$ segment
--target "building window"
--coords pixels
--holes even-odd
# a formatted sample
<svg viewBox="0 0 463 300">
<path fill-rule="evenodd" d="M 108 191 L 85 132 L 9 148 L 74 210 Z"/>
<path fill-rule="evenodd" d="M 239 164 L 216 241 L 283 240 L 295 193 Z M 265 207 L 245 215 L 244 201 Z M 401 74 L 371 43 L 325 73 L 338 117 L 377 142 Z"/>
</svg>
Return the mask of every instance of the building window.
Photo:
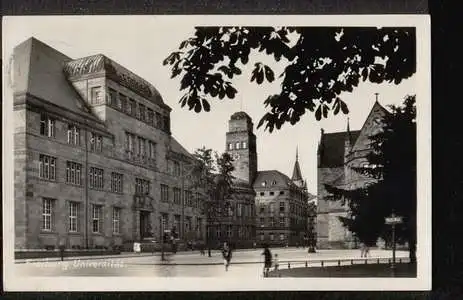
<svg viewBox="0 0 463 300">
<path fill-rule="evenodd" d="M 104 173 L 103 169 L 96 168 L 94 167 L 90 167 L 89 172 L 89 184 L 90 188 L 97 189 L 103 189 L 104 185 L 104 182 L 103 178 Z"/>
<path fill-rule="evenodd" d="M 221 230 L 220 226 L 219 228 L 218 226 L 216 229 L 216 236 L 219 240 L 220 239 L 222 235 Z"/>
<path fill-rule="evenodd" d="M 120 222 L 121 208 L 115 207 L 113 209 L 113 216 L 112 220 L 113 234 L 120 234 Z"/>
<path fill-rule="evenodd" d="M 78 163 L 67 161 L 66 166 L 66 183 L 78 185 L 81 185 L 81 177 L 82 165 Z"/>
<path fill-rule="evenodd" d="M 138 151 L 139 155 L 143 158 L 146 157 L 146 140 L 144 138 L 140 137 L 138 137 Z"/>
<path fill-rule="evenodd" d="M 260 219 L 260 223 L 261 225 L 265 225 L 265 218 L 261 217 Z"/>
<path fill-rule="evenodd" d="M 136 178 L 135 181 L 135 193 L 138 195 L 142 195 L 149 194 L 150 190 L 150 182 L 147 180 Z"/>
<path fill-rule="evenodd" d="M 227 237 L 230 238 L 232 237 L 232 227 L 231 225 L 227 225 Z"/>
<path fill-rule="evenodd" d="M 191 231 L 192 225 L 191 227 L 192 220 L 190 216 L 186 216 L 188 217 L 185 217 L 185 232 L 188 233 Z"/>
<path fill-rule="evenodd" d="M 51 180 L 55 180 L 56 178 L 56 158 L 49 156 L 41 154 L 40 153 L 39 160 L 39 177 L 43 179 Z"/>
<path fill-rule="evenodd" d="M 168 225 L 168 214 L 164 213 L 162 213 L 161 216 L 161 230 L 163 231 L 167 229 Z M 162 185 L 161 186 L 162 188 Z"/>
<path fill-rule="evenodd" d="M 174 204 L 176 204 L 180 205 L 181 203 L 181 198 L 180 200 L 181 194 L 180 195 L 181 191 L 179 188 L 178 188 L 173 188 L 173 195 L 174 199 L 173 200 Z"/>
<path fill-rule="evenodd" d="M 155 125 L 157 128 L 161 128 L 162 126 L 162 117 L 160 113 L 159 112 L 155 112 Z"/>
<path fill-rule="evenodd" d="M 180 176 L 181 174 L 181 167 L 179 162 L 175 161 L 172 162 L 173 166 L 173 170 L 172 171 L 174 176 Z"/>
<path fill-rule="evenodd" d="M 117 93 L 114 89 L 110 88 L 108 88 L 108 98 L 107 96 L 108 105 L 110 105 L 114 107 L 120 108 L 120 104 L 118 100 Z"/>
<path fill-rule="evenodd" d="M 285 218 L 284 217 L 280 217 L 279 219 L 279 223 L 280 227 L 285 227 L 286 225 Z"/>
<path fill-rule="evenodd" d="M 92 210 L 92 232 L 95 233 L 100 233 L 101 231 L 101 224 L 102 218 L 101 220 L 102 212 L 102 206 L 98 205 L 93 205 Z"/>
<path fill-rule="evenodd" d="M 265 192 L 260 192 L 260 196 L 264 196 L 265 194 Z"/>
<path fill-rule="evenodd" d="M 274 239 L 274 234 L 272 233 L 270 233 L 270 240 L 273 241 Z"/>
<path fill-rule="evenodd" d="M 128 113 L 133 116 L 137 115 L 136 114 L 136 104 L 135 100 L 131 99 L 129 99 L 129 106 Z"/>
<path fill-rule="evenodd" d="M 148 108 L 147 111 L 147 120 L 148 124 L 153 125 L 154 121 L 154 113 L 152 109 Z"/>
<path fill-rule="evenodd" d="M 269 223 L 270 227 L 274 227 L 275 226 L 275 222 L 274 217 L 270 217 L 269 219 Z"/>
<path fill-rule="evenodd" d="M 111 175 L 111 191 L 117 193 L 122 193 L 123 191 L 123 174 L 112 172 Z"/>
<path fill-rule="evenodd" d="M 126 150 L 130 155 L 133 154 L 134 150 L 134 135 L 130 133 L 126 132 Z"/>
<path fill-rule="evenodd" d="M 244 149 L 248 148 L 247 147 L 247 144 L 244 140 L 241 144 L 241 148 Z"/>
<path fill-rule="evenodd" d="M 54 199 L 44 198 L 42 204 L 42 230 L 45 231 L 52 231 L 53 227 L 53 215 L 54 203 Z"/>
<path fill-rule="evenodd" d="M 270 196 L 274 196 L 274 192 L 272 191 L 270 191 L 269 194 Z"/>
<path fill-rule="evenodd" d="M 174 215 L 174 224 L 175 228 L 177 231 L 178 233 L 181 229 L 181 219 L 180 215 Z"/>
<path fill-rule="evenodd" d="M 279 195 L 280 193 L 280 195 L 284 195 L 284 191 L 280 191 Z"/>
<path fill-rule="evenodd" d="M 264 239 L 265 237 L 263 232 L 261 232 L 260 235 L 260 240 L 263 241 L 264 241 Z"/>
<path fill-rule="evenodd" d="M 94 152 L 102 152 L 103 141 L 103 137 L 102 136 L 92 132 L 91 134 L 90 141 L 90 150 Z"/>
<path fill-rule="evenodd" d="M 169 202 L 169 189 L 167 185 L 161 184 L 161 201 L 164 202 Z"/>
<path fill-rule="evenodd" d="M 240 149 L 241 142 L 240 144 L 240 142 L 236 142 L 235 145 L 235 149 Z"/>
<path fill-rule="evenodd" d="M 69 202 L 69 232 L 77 232 L 78 230 L 78 217 L 79 203 L 77 202 Z"/>
<path fill-rule="evenodd" d="M 233 143 L 228 143 L 228 150 L 233 150 Z"/>
<path fill-rule="evenodd" d="M 80 128 L 74 125 L 69 124 L 68 127 L 67 136 L 67 140 L 68 144 L 76 145 L 80 145 Z"/>
<path fill-rule="evenodd" d="M 138 117 L 141 121 L 145 121 L 146 120 L 146 116 L 145 105 L 141 104 L 139 104 L 139 110 Z"/>
<path fill-rule="evenodd" d="M 99 87 L 92 87 L 91 90 L 91 104 L 100 104 L 102 99 L 101 94 L 101 87 L 97 86 Z"/>
<path fill-rule="evenodd" d="M 148 150 L 148 157 L 151 159 L 155 159 L 156 157 L 156 143 L 155 143 L 151 141 L 149 141 L 148 144 L 149 149 Z"/>
<path fill-rule="evenodd" d="M 120 93 L 119 92 L 119 97 L 120 107 L 123 112 L 127 112 L 128 110 L 128 104 L 127 97 L 124 95 Z"/>
<path fill-rule="evenodd" d="M 266 206 L 262 205 L 260 207 L 260 212 L 261 214 L 265 212 L 265 207 Z"/>
<path fill-rule="evenodd" d="M 55 137 L 55 119 L 51 118 L 46 114 L 41 114 L 40 129 L 40 134 L 44 136 L 51 137 Z"/>
<path fill-rule="evenodd" d="M 186 205 L 187 207 L 191 207 L 195 206 L 193 204 L 193 193 L 191 191 L 187 190 L 185 190 L 184 193 Z"/>
<path fill-rule="evenodd" d="M 280 202 L 279 211 L 281 212 L 285 212 L 285 202 Z"/>
<path fill-rule="evenodd" d="M 281 233 L 280 236 L 280 241 L 286 240 L 285 239 L 285 234 Z"/>
<path fill-rule="evenodd" d="M 170 131 L 170 120 L 169 116 L 164 116 L 163 121 L 164 119 L 164 130 L 169 131 Z"/>
</svg>

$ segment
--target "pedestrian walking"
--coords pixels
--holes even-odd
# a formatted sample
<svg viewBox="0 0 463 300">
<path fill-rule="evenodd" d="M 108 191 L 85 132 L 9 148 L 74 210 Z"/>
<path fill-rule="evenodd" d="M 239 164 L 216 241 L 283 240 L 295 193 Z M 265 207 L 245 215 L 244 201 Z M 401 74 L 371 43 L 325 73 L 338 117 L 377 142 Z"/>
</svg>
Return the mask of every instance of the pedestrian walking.
<svg viewBox="0 0 463 300">
<path fill-rule="evenodd" d="M 364 257 L 365 249 L 365 245 L 362 241 L 362 243 L 360 243 L 361 257 L 362 258 Z"/>
<path fill-rule="evenodd" d="M 367 245 L 365 245 L 364 253 L 364 257 L 366 258 L 370 256 L 370 247 Z"/>
<path fill-rule="evenodd" d="M 264 255 L 264 277 L 268 277 L 268 274 L 270 269 L 272 265 L 272 255 L 268 245 L 265 245 L 262 255 Z"/>
<path fill-rule="evenodd" d="M 222 250 L 222 253 L 224 261 L 225 270 L 228 271 L 229 263 L 230 265 L 231 255 L 231 250 L 229 246 L 226 242 L 224 242 Z"/>
<path fill-rule="evenodd" d="M 273 264 L 274 266 L 274 270 L 277 271 L 279 267 L 279 265 L 278 254 L 275 254 L 274 256 L 274 260 Z"/>
</svg>

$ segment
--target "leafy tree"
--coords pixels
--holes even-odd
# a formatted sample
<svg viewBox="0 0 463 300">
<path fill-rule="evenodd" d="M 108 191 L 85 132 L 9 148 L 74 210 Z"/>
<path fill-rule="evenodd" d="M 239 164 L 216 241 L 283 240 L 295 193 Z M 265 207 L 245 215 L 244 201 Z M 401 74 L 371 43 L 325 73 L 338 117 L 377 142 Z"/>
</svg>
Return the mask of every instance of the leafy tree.
<svg viewBox="0 0 463 300">
<path fill-rule="evenodd" d="M 194 35 L 180 43 L 179 51 L 174 51 L 163 61 L 163 65 L 170 65 L 172 77 L 181 76 L 180 89 L 185 91 L 179 102 L 182 107 L 186 106 L 195 112 L 210 111 L 210 98 L 221 99 L 227 98 L 234 99 L 237 93 L 230 80 L 241 75 L 243 66 L 250 63 L 250 54 L 261 52 L 273 57 L 276 62 L 282 61 L 287 65 L 282 74 L 281 93 L 267 96 L 264 104 L 269 110 L 260 120 L 258 127 L 264 125 L 271 133 L 275 128 L 280 129 L 285 122 L 295 125 L 307 111 L 314 113 L 317 120 L 328 117 L 330 110 L 336 115 L 341 111 L 347 115 L 348 105 L 339 97 L 342 92 L 351 92 L 362 81 L 377 83 L 387 82 L 398 84 L 404 79 L 411 77 L 416 71 L 415 50 L 415 28 L 397 28 L 313 27 L 196 27 Z M 276 77 L 272 69 L 261 62 L 255 62 L 249 81 L 261 84 L 265 81 L 273 82 Z"/>
<path fill-rule="evenodd" d="M 192 173 L 194 179 L 193 188 L 202 192 L 203 198 L 204 208 L 207 220 L 207 224 L 220 224 L 223 214 L 229 206 L 226 200 L 233 191 L 233 176 L 230 174 L 234 171 L 233 160 L 227 152 L 220 155 L 217 153 L 213 153 L 211 149 L 207 149 L 204 147 L 195 151 L 194 155 L 196 163 L 193 168 Z M 208 228 L 206 231 L 208 251 L 208 255 L 211 256 L 210 247 L 211 249 L 211 239 Z"/>
<path fill-rule="evenodd" d="M 354 170 L 375 179 L 375 182 L 364 187 L 351 190 L 347 190 L 329 185 L 325 185 L 328 192 L 332 194 L 331 200 L 347 202 L 350 209 L 350 216 L 341 218 L 341 222 L 363 242 L 369 245 L 374 245 L 380 236 L 389 243 L 391 227 L 385 224 L 385 218 L 392 213 L 403 217 L 404 223 L 396 227 L 396 235 L 399 242 L 408 242 L 411 262 L 416 262 L 416 205 L 417 201 L 416 186 L 416 120 L 415 96 L 407 96 L 402 106 L 390 106 L 392 112 L 384 116 L 383 120 L 384 126 L 382 131 L 370 137 L 372 150 L 367 156 L 368 167 L 354 168 Z"/>
</svg>

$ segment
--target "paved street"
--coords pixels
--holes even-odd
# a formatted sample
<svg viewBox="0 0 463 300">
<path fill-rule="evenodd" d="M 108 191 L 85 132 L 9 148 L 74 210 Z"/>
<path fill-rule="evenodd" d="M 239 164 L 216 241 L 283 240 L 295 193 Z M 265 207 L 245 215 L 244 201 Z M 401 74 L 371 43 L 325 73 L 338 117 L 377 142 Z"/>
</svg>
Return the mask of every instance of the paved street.
<svg viewBox="0 0 463 300">
<path fill-rule="evenodd" d="M 18 275 L 29 276 L 143 276 L 166 277 L 244 277 L 253 278 L 262 277 L 263 258 L 261 249 L 255 250 L 234 251 L 232 263 L 227 273 L 224 268 L 220 252 L 214 251 L 212 257 L 202 256 L 197 252 L 185 252 L 170 256 L 169 263 L 162 262 L 158 253 L 154 255 L 144 253 L 136 255 L 132 253 L 118 256 L 102 257 L 68 258 L 64 263 L 55 259 L 27 260 L 17 260 L 15 265 Z M 272 249 L 272 254 L 278 253 L 281 268 L 286 268 L 289 261 L 292 267 L 304 267 L 307 261 L 308 266 L 320 266 L 320 260 L 360 259 L 360 250 L 319 250 L 315 253 L 307 253 L 307 249 L 301 249 L 291 248 L 287 249 Z M 384 262 L 393 255 L 391 251 L 381 250 L 371 250 L 371 262 L 376 261 L 377 258 L 382 258 Z M 408 252 L 398 251 L 396 255 L 399 258 L 408 257 Z M 337 265 L 338 261 L 324 262 L 324 266 Z M 348 261 L 341 264 L 349 264 Z"/>
</svg>

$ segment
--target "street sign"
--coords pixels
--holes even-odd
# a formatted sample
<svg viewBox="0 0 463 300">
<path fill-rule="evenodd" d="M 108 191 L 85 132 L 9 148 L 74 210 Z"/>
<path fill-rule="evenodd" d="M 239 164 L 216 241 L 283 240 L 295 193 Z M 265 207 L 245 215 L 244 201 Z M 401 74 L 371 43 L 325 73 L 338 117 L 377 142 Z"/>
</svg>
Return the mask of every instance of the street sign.
<svg viewBox="0 0 463 300">
<path fill-rule="evenodd" d="M 403 222 L 402 217 L 387 217 L 389 218 L 385 218 L 386 224 L 399 224 Z"/>
</svg>

